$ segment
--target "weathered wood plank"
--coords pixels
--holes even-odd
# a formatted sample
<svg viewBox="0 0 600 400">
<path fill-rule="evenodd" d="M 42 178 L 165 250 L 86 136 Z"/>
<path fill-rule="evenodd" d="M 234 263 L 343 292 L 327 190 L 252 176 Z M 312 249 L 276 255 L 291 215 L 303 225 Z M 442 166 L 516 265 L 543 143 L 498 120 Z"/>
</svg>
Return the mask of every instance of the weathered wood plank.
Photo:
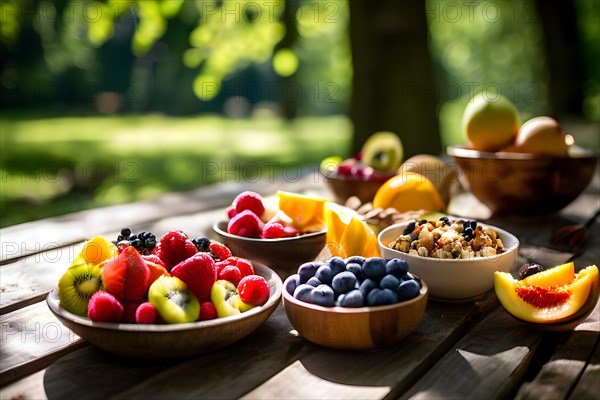
<svg viewBox="0 0 600 400">
<path fill-rule="evenodd" d="M 47 398 L 44 387 L 44 378 L 45 370 L 41 370 L 27 377 L 6 386 L 0 388 L 0 399 L 3 400 L 31 399 L 40 400 L 46 400 Z"/>
<path fill-rule="evenodd" d="M 253 190 L 262 194 L 271 194 L 280 189 L 301 192 L 309 190 L 325 190 L 324 183 L 314 179 L 314 174 L 310 174 L 301 180 L 286 182 L 281 180 L 250 182 L 224 182 L 187 192 L 167 194 L 153 200 L 99 208 L 17 225 L 0 229 L 0 265 L 25 256 L 83 241 L 95 235 L 115 232 L 123 226 L 132 226 L 147 225 L 159 219 L 188 214 L 224 207 L 230 203 L 236 195 L 245 190 Z"/>
<path fill-rule="evenodd" d="M 600 396 L 600 345 L 597 343 L 594 351 L 587 366 L 586 367 L 579 381 L 575 387 L 569 398 L 575 400 L 585 400 L 583 399 L 597 400 Z"/>
<path fill-rule="evenodd" d="M 0 359 L 0 387 L 8 383 L 44 368 L 63 355 L 84 345 L 83 341 L 55 318 L 45 303 L 39 303 L 0 317 L 1 338 Z"/>
<path fill-rule="evenodd" d="M 540 333 L 533 331 L 518 323 L 503 310 L 498 308 L 477 325 L 425 375 L 400 398 L 407 399 L 450 398 L 478 399 L 510 396 L 520 380 L 534 351 L 540 340 Z"/>
</svg>

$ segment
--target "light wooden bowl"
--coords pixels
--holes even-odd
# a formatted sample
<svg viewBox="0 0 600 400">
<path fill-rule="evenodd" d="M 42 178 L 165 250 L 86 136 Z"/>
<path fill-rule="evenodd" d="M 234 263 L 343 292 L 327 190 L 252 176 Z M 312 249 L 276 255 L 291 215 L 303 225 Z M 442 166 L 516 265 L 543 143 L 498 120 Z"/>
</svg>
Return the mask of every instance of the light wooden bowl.
<svg viewBox="0 0 600 400">
<path fill-rule="evenodd" d="M 302 263 L 314 260 L 324 248 L 326 243 L 326 229 L 316 232 L 290 238 L 271 239 L 249 238 L 231 234 L 227 232 L 227 221 L 221 221 L 213 224 L 213 229 L 219 237 L 219 241 L 225 244 L 237 256 L 258 261 L 273 269 L 283 278 L 295 272 Z"/>
<path fill-rule="evenodd" d="M 94 322 L 86 318 L 71 313 L 63 309 L 60 305 L 56 288 L 49 293 L 46 300 L 51 311 L 60 321 L 80 337 L 109 352 L 127 357 L 144 358 L 175 358 L 192 356 L 215 351 L 244 338 L 266 321 L 279 304 L 282 290 L 282 281 L 276 273 L 263 265 L 253 262 L 255 273 L 264 277 L 270 286 L 270 296 L 266 304 L 238 315 L 206 321 L 181 324 L 161 324 L 139 325 L 135 324 Z"/>
<path fill-rule="evenodd" d="M 386 180 L 376 180 L 366 181 L 355 178 L 337 175 L 329 171 L 320 170 L 323 177 L 332 196 L 334 201 L 343 205 L 350 197 L 355 196 L 359 198 L 362 203 L 372 202 L 378 190 Z M 390 174 L 389 179 L 395 175 Z"/>
<path fill-rule="evenodd" d="M 353 308 L 339 307 L 325 307 L 308 303 L 295 299 L 287 290 L 283 290 L 283 304 L 289 320 L 298 333 L 306 339 L 314 343 L 330 348 L 348 350 L 365 350 L 385 347 L 398 342 L 416 329 L 421 321 L 426 307 L 428 296 L 428 286 L 421 280 L 422 287 L 419 295 L 415 298 L 407 301 L 385 306 Z"/>
</svg>

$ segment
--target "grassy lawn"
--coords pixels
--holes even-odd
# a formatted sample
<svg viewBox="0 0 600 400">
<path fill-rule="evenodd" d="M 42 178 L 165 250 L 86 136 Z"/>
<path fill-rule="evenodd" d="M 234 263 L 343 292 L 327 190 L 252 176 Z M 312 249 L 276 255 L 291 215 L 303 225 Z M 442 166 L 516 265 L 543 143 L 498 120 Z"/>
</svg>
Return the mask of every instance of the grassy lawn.
<svg viewBox="0 0 600 400">
<path fill-rule="evenodd" d="M 301 167 L 317 164 L 322 158 L 334 154 L 347 155 L 351 137 L 351 123 L 343 116 L 300 118 L 291 122 L 273 118 L 233 119 L 211 116 L 177 118 L 158 115 L 124 116 L 60 117 L 5 113 L 0 119 L 0 134 L 2 184 L 0 194 L 1 217 L 0 226 L 6 226 L 27 221 L 89 208 L 150 198 L 169 191 L 181 191 L 224 180 L 238 180 L 288 176 L 293 179 Z"/>
</svg>

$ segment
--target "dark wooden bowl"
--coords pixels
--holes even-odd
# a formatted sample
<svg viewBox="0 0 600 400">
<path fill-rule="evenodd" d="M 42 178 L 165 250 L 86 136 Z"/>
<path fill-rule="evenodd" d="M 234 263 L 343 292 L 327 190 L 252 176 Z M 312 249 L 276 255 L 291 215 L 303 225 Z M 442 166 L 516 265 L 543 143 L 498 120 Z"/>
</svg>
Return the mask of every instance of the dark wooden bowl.
<svg viewBox="0 0 600 400">
<path fill-rule="evenodd" d="M 461 146 L 449 146 L 446 152 L 454 158 L 459 170 L 458 176 L 463 187 L 471 192 L 495 214 L 543 214 L 560 210 L 573 201 L 588 185 L 594 173 L 598 159 L 598 154 L 592 151 L 580 150 L 567 157 L 555 157 L 531 154 L 502 152 L 496 153 L 482 152 Z"/>
<path fill-rule="evenodd" d="M 358 197 L 362 203 L 372 202 L 379 188 L 383 185 L 384 181 L 382 180 L 378 180 L 366 181 L 349 177 L 338 176 L 326 171 L 321 170 L 321 174 L 335 202 L 343 204 L 352 196 Z"/>
<path fill-rule="evenodd" d="M 259 261 L 274 270 L 284 279 L 289 275 L 296 272 L 300 264 L 309 261 L 313 261 L 325 247 L 326 241 L 326 230 L 324 229 L 318 232 L 305 234 L 297 237 L 276 239 L 268 239 L 250 238 L 234 235 L 227 232 L 227 221 L 221 221 L 213 224 L 213 229 L 219 237 L 221 242 L 231 249 L 232 253 L 237 256 Z"/>
</svg>

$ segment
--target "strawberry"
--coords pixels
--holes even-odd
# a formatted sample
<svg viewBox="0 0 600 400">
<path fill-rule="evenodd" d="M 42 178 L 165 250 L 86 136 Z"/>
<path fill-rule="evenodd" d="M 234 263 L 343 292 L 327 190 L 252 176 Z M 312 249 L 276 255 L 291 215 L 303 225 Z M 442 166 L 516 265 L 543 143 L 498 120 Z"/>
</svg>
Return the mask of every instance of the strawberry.
<svg viewBox="0 0 600 400">
<path fill-rule="evenodd" d="M 252 263 L 248 260 L 244 258 L 238 257 L 237 260 L 236 265 L 240 272 L 243 278 L 244 277 L 249 275 L 253 275 L 255 272 Z"/>
<path fill-rule="evenodd" d="M 240 298 L 243 302 L 255 306 L 260 306 L 266 303 L 269 297 L 269 285 L 263 277 L 256 275 L 250 275 L 241 279 L 237 287 Z"/>
<path fill-rule="evenodd" d="M 252 212 L 259 217 L 262 215 L 265 210 L 265 207 L 261 196 L 257 193 L 250 191 L 246 191 L 239 194 L 234 200 L 232 204 L 236 214 L 239 214 L 244 211 L 248 210 Z"/>
<path fill-rule="evenodd" d="M 171 231 L 164 235 L 153 251 L 153 254 L 157 255 L 164 263 L 167 271 L 170 271 L 175 265 L 197 253 L 197 248 L 183 231 L 177 230 L 175 231 Z"/>
<path fill-rule="evenodd" d="M 136 249 L 132 246 L 128 246 L 119 255 L 108 261 L 102 269 L 102 277 L 106 290 L 124 302 L 132 302 L 141 301 L 146 294 L 148 287 L 147 283 L 150 275 L 149 269 L 144 260 Z"/>
<path fill-rule="evenodd" d="M 212 285 L 213 285 L 217 278 L 216 266 L 214 261 L 210 255 L 206 253 L 198 253 L 193 256 L 185 260 L 178 264 L 171 270 L 171 274 L 187 284 L 188 288 L 200 302 L 206 301 L 210 299 Z"/>
<path fill-rule="evenodd" d="M 214 319 L 218 317 L 216 309 L 214 305 L 211 301 L 207 301 L 202 303 L 201 302 L 199 320 L 202 321 Z"/>
<path fill-rule="evenodd" d="M 120 322 L 123 318 L 124 312 L 124 308 L 121 302 L 113 295 L 104 291 L 97 291 L 90 299 L 88 303 L 88 318 L 93 321 L 98 322 Z"/>
<path fill-rule="evenodd" d="M 152 254 L 148 255 L 142 255 L 142 258 L 147 261 L 154 262 L 152 263 L 157 264 L 165 268 L 166 268 L 166 266 L 164 262 L 155 254 Z"/>
<path fill-rule="evenodd" d="M 227 227 L 227 232 L 231 234 L 246 237 L 254 237 L 259 238 L 262 231 L 263 224 L 259 217 L 255 213 L 250 210 L 246 210 L 239 213 L 230 220 Z"/>
<path fill-rule="evenodd" d="M 149 302 L 144 302 L 138 306 L 135 312 L 135 322 L 138 324 L 152 324 L 156 323 L 158 314 L 156 308 Z"/>
<path fill-rule="evenodd" d="M 216 256 L 218 260 L 225 260 L 230 257 L 232 256 L 232 254 L 229 248 L 223 244 L 218 242 L 212 242 L 209 247 L 211 252 Z"/>
<path fill-rule="evenodd" d="M 218 275 L 218 279 L 223 279 L 233 283 L 236 287 L 240 281 L 242 277 L 240 270 L 235 266 L 233 265 L 229 265 L 224 267 Z"/>
</svg>

